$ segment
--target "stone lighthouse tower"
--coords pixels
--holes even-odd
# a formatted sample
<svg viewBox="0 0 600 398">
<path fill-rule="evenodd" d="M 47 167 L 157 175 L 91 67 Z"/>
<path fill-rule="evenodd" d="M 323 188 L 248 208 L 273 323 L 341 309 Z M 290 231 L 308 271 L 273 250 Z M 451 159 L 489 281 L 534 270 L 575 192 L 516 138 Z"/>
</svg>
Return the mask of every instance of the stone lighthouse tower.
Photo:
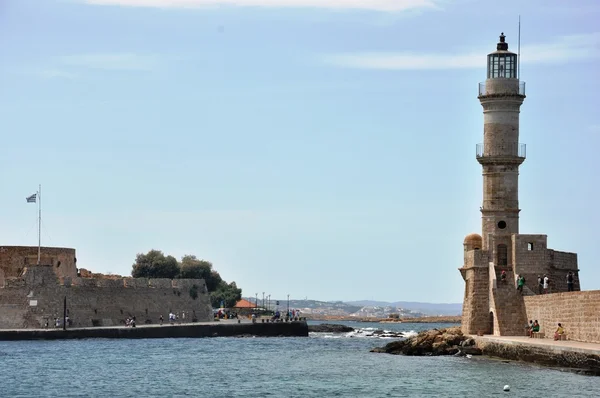
<svg viewBox="0 0 600 398">
<path fill-rule="evenodd" d="M 519 118 L 520 108 L 525 98 L 525 84 L 519 81 L 517 54 L 509 51 L 503 32 L 495 51 L 487 55 L 487 79 L 479 85 L 478 98 L 483 108 L 484 120 L 484 142 L 476 145 L 476 158 L 483 168 L 483 201 L 480 209 L 482 217 L 482 234 L 470 234 L 464 240 L 465 264 L 460 270 L 466 283 L 462 325 L 463 333 L 476 333 L 512 334 L 517 330 L 510 325 L 518 325 L 518 331 L 522 330 L 526 318 L 523 301 L 513 288 L 508 290 L 508 283 L 498 287 L 496 278 L 503 270 L 509 275 L 506 279 L 514 281 L 513 262 L 513 236 L 519 235 L 519 217 L 518 184 L 519 166 L 525 161 L 525 145 L 519 143 Z"/>
<path fill-rule="evenodd" d="M 479 98 L 484 114 L 484 142 L 477 145 L 476 157 L 483 169 L 483 201 L 481 209 L 482 217 L 482 247 L 493 252 L 497 266 L 508 266 L 511 262 L 511 234 L 519 234 L 519 217 L 518 184 L 519 166 L 525 159 L 525 144 L 519 144 L 519 118 L 520 108 L 525 98 L 525 83 L 519 81 L 517 54 L 508 51 L 508 45 L 502 32 L 496 51 L 487 55 L 487 80 L 479 85 Z"/>
<path fill-rule="evenodd" d="M 483 143 L 476 146 L 476 159 L 482 165 L 483 183 L 483 201 L 480 209 L 482 217 L 482 234 L 468 234 L 464 241 L 464 265 L 459 269 L 465 282 L 465 294 L 463 304 L 462 329 L 464 333 L 492 333 L 496 335 L 521 335 L 529 315 L 534 316 L 523 297 L 540 294 L 579 290 L 579 280 L 576 254 L 547 249 L 547 235 L 522 235 L 519 230 L 519 209 L 518 186 L 519 166 L 524 162 L 526 155 L 525 144 L 519 143 L 519 120 L 520 108 L 525 98 L 525 83 L 519 80 L 518 55 L 509 51 L 503 32 L 495 51 L 487 55 L 487 79 L 479 85 L 478 98 L 483 108 L 484 120 Z M 537 280 L 543 276 L 549 276 L 550 286 L 542 292 Z M 526 282 L 519 290 L 515 284 L 517 275 L 523 276 Z M 573 275 L 569 280 L 566 274 Z"/>
</svg>

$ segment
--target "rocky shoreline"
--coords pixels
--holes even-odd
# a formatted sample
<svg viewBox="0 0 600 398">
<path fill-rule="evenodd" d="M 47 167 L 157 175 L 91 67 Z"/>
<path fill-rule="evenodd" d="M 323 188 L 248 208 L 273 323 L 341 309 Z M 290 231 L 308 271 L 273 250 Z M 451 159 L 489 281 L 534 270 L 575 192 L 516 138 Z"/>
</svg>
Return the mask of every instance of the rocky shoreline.
<svg viewBox="0 0 600 398">
<path fill-rule="evenodd" d="M 316 325 L 308 325 L 308 332 L 325 333 L 345 333 L 354 331 L 355 329 L 351 327 L 343 325 L 335 324 L 320 324 Z"/>
<path fill-rule="evenodd" d="M 372 349 L 371 352 L 382 353 L 386 353 L 396 355 L 420 356 L 463 355 L 482 355 L 482 350 L 477 347 L 474 339 L 463 335 L 459 327 L 436 329 L 425 331 L 404 340 L 391 342 L 384 346 Z"/>
<path fill-rule="evenodd" d="M 356 332 L 357 330 L 351 327 L 343 325 L 335 324 L 320 324 L 316 325 L 308 325 L 308 332 L 319 333 L 347 333 Z M 365 337 L 395 338 L 401 338 L 406 336 L 401 332 L 380 330 L 380 329 L 370 331 L 365 333 L 363 328 L 362 336 Z"/>
<path fill-rule="evenodd" d="M 370 352 L 379 353 L 386 353 L 396 355 L 419 356 L 435 356 L 448 355 L 463 356 L 482 355 L 509 360 L 526 362 L 549 367 L 553 367 L 582 374 L 600 376 L 600 356 L 589 353 L 573 351 L 557 350 L 552 347 L 546 347 L 524 344 L 494 342 L 463 335 L 459 327 L 444 328 L 425 331 L 404 340 L 391 342 L 382 347 L 373 348 Z"/>
</svg>

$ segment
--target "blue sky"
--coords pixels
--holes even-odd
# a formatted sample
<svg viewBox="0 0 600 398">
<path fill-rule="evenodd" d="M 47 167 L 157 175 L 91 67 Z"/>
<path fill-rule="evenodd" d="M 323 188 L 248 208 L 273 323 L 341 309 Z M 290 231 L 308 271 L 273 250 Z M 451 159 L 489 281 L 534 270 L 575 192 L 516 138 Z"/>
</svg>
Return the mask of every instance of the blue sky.
<svg viewBox="0 0 600 398">
<path fill-rule="evenodd" d="M 364 0 L 5 0 L 0 3 L 0 179 L 0 243 L 7 245 L 37 245 L 36 207 L 24 199 L 43 185 L 43 245 L 76 247 L 79 266 L 99 272 L 129 274 L 136 254 L 155 248 L 178 257 L 191 253 L 211 261 L 226 280 L 235 280 L 247 296 L 264 292 L 278 298 L 409 300 L 435 302 L 462 302 L 464 284 L 457 269 L 462 265 L 464 235 L 480 231 L 481 168 L 475 159 L 475 145 L 483 140 L 483 118 L 476 85 L 485 79 L 486 54 L 494 50 L 501 31 L 505 33 L 511 50 L 517 51 L 518 14 L 522 19 L 522 78 L 527 84 L 527 97 L 521 111 L 521 141 L 527 144 L 528 157 L 520 173 L 521 233 L 545 233 L 551 248 L 578 253 L 583 289 L 599 289 L 597 210 L 600 133 L 599 99 L 600 2 L 586 1 Z"/>
</svg>

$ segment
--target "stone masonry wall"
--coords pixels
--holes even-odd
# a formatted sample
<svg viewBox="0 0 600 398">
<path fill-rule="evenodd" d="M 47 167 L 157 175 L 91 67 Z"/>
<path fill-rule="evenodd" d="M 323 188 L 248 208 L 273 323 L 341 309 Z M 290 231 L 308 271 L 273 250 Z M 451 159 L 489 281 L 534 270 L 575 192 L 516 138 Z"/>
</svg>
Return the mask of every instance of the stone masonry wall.
<svg viewBox="0 0 600 398">
<path fill-rule="evenodd" d="M 578 262 L 576 253 L 563 252 L 549 249 L 547 251 L 547 255 L 550 265 L 550 292 L 564 292 L 568 291 L 567 284 L 567 275 L 568 271 L 572 271 L 574 275 L 574 291 L 580 291 L 580 281 L 578 271 Z"/>
<path fill-rule="evenodd" d="M 14 277 L 19 277 L 25 267 L 37 264 L 38 250 L 38 246 L 0 246 L 0 269 L 3 270 L 5 278 Z M 40 253 L 41 255 L 41 264 L 48 265 L 52 265 L 56 274 L 60 277 L 75 277 L 77 273 L 76 266 L 76 250 L 71 248 L 47 247 L 41 247 Z"/>
<path fill-rule="evenodd" d="M 463 269 L 463 273 L 466 284 L 463 304 L 462 323 L 462 327 L 463 333 L 474 334 L 480 331 L 488 331 L 490 324 L 489 312 L 490 306 L 488 290 L 489 280 L 488 267 L 472 267 L 474 268 Z"/>
<path fill-rule="evenodd" d="M 541 331 L 545 332 L 546 336 L 552 338 L 553 334 L 557 327 L 557 323 L 561 323 L 566 330 L 569 339 L 584 342 L 600 343 L 600 318 L 599 314 L 600 304 L 600 290 L 589 291 L 569 292 L 524 297 L 527 315 L 528 319 L 533 320 L 537 319 L 541 326 Z"/>
<path fill-rule="evenodd" d="M 549 266 L 546 255 L 547 247 L 547 235 L 528 235 L 516 234 L 512 236 L 513 255 L 514 273 L 515 280 L 520 274 L 524 277 L 526 282 L 526 286 L 534 292 L 538 294 L 537 281 L 538 274 L 542 276 L 549 272 Z"/>
<path fill-rule="evenodd" d="M 136 316 L 137 324 L 151 323 L 157 325 L 161 314 L 167 324 L 169 312 L 178 313 L 181 320 L 185 312 L 185 322 L 212 320 L 212 309 L 204 280 L 184 279 L 179 280 L 132 278 L 116 279 L 64 278 L 62 285 L 51 266 L 36 266 L 27 268 L 21 278 L 6 278 L 5 288 L 0 288 L 0 329 L 17 328 L 42 328 L 47 318 L 52 328 L 54 318 L 63 319 L 63 301 L 66 296 L 68 314 L 73 323 L 73 327 L 109 326 L 124 324 L 126 318 Z M 192 298 L 193 290 L 197 290 L 197 298 Z"/>
<path fill-rule="evenodd" d="M 512 235 L 513 255 L 513 264 L 515 264 L 515 276 L 520 275 L 524 276 L 526 280 L 526 284 L 534 293 L 539 293 L 537 279 L 538 275 L 543 276 L 548 274 L 549 280 L 549 290 L 551 293 L 568 291 L 567 286 L 566 276 L 569 271 L 572 271 L 574 275 L 574 290 L 579 291 L 580 287 L 576 254 L 552 250 L 547 248 L 547 235 Z"/>
</svg>

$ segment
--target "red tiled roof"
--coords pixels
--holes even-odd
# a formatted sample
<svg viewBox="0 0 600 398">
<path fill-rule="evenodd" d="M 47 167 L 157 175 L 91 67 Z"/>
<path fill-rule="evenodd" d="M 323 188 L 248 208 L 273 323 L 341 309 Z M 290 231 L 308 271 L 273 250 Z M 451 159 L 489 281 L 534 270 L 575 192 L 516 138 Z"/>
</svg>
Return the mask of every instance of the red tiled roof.
<svg viewBox="0 0 600 398">
<path fill-rule="evenodd" d="M 234 308 L 255 308 L 257 307 L 255 303 L 252 303 L 247 300 L 243 299 L 241 299 L 235 304 Z"/>
</svg>

